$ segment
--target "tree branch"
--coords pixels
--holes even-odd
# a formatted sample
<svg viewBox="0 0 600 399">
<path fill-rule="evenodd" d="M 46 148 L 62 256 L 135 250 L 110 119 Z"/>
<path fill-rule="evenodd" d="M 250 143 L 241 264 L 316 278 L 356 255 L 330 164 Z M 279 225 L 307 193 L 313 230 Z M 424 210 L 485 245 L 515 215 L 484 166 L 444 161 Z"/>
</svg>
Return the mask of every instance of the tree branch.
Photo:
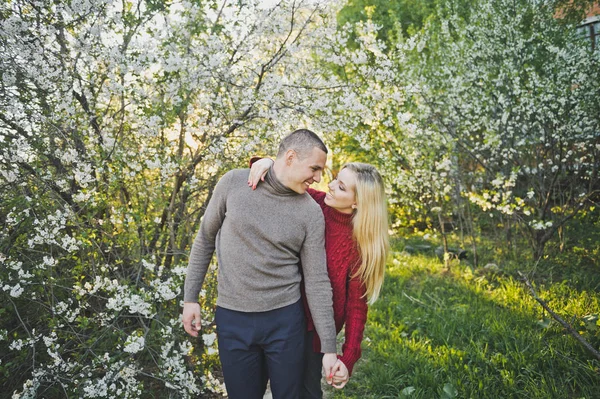
<svg viewBox="0 0 600 399">
<path fill-rule="evenodd" d="M 522 272 L 518 271 L 518 273 L 522 280 L 529 290 L 534 299 L 558 322 L 568 331 L 570 335 L 574 337 L 580 344 L 599 360 L 600 360 L 600 353 L 568 323 L 565 321 L 549 307 L 545 301 L 538 296 L 530 281 Z"/>
</svg>

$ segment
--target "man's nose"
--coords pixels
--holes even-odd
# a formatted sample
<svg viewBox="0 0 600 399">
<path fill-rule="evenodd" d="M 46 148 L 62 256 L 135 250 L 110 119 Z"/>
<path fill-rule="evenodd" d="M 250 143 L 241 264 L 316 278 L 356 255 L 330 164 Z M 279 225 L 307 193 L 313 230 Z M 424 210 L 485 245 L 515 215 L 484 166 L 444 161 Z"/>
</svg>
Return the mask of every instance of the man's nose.
<svg viewBox="0 0 600 399">
<path fill-rule="evenodd" d="M 321 172 L 318 172 L 313 175 L 313 180 L 318 183 L 321 181 Z"/>
</svg>

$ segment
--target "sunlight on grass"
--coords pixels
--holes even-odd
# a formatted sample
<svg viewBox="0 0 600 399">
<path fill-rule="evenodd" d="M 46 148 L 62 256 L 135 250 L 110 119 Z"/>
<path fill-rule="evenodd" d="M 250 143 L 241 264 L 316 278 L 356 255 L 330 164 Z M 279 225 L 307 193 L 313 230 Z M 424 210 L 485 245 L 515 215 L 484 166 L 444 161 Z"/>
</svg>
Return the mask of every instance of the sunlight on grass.
<svg viewBox="0 0 600 399">
<path fill-rule="evenodd" d="M 504 272 L 491 272 L 456 263 L 449 271 L 435 258 L 424 254 L 411 255 L 396 252 L 389 264 L 387 277 L 381 299 L 371 308 L 363 345 L 364 355 L 347 387 L 341 391 L 328 390 L 326 397 L 345 398 L 552 398 L 595 398 L 600 390 L 599 364 L 554 322 L 546 315 L 517 279 Z M 599 294 L 578 290 L 565 283 L 538 287 L 538 294 L 543 297 L 556 309 L 573 318 L 582 331 L 597 345 L 595 331 L 590 325 L 591 316 L 583 320 L 584 315 L 600 313 Z"/>
</svg>

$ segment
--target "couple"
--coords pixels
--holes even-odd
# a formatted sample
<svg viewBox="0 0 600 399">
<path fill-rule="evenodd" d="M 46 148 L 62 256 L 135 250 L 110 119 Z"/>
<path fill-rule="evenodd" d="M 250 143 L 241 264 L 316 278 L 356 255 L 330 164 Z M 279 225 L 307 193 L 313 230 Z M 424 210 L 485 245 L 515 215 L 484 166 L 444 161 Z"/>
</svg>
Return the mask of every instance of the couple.
<svg viewBox="0 0 600 399">
<path fill-rule="evenodd" d="M 229 398 L 262 398 L 269 378 L 274 398 L 321 397 L 321 367 L 329 384 L 341 389 L 345 385 L 358 358 L 367 314 L 367 299 L 375 301 L 381 288 L 388 249 L 387 214 L 382 180 L 375 168 L 366 164 L 351 163 L 344 166 L 336 179 L 330 183 L 328 194 L 307 188 L 314 182 L 319 182 L 326 162 L 327 148 L 319 137 L 309 130 L 300 129 L 282 139 L 275 161 L 265 159 L 255 162 L 250 177 L 247 169 L 230 171 L 221 178 L 206 209 L 198 234 L 192 246 L 184 290 L 183 325 L 190 335 L 197 336 L 201 328 L 200 310 L 198 296 L 214 251 L 218 259 L 218 296 L 215 316 L 220 357 Z M 336 335 L 345 323 L 346 334 L 341 357 L 336 356 Z"/>
</svg>

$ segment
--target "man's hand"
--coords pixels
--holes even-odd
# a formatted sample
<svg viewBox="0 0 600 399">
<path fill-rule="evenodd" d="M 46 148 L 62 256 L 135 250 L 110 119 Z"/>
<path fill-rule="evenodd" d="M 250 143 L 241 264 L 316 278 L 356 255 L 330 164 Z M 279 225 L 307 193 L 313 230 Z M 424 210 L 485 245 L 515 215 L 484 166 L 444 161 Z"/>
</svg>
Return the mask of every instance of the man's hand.
<svg viewBox="0 0 600 399">
<path fill-rule="evenodd" d="M 200 307 L 199 303 L 195 302 L 184 302 L 183 315 L 182 319 L 185 331 L 193 337 L 197 337 L 199 332 L 201 329 L 201 322 Z"/>
<path fill-rule="evenodd" d="M 323 370 L 327 382 L 330 386 L 333 382 L 334 367 L 338 359 L 336 353 L 325 353 L 322 360 Z"/>
<path fill-rule="evenodd" d="M 345 365 L 339 358 L 334 366 L 333 372 L 334 370 L 332 386 L 338 389 L 342 389 L 345 386 L 349 379 L 349 371 Z"/>
</svg>

